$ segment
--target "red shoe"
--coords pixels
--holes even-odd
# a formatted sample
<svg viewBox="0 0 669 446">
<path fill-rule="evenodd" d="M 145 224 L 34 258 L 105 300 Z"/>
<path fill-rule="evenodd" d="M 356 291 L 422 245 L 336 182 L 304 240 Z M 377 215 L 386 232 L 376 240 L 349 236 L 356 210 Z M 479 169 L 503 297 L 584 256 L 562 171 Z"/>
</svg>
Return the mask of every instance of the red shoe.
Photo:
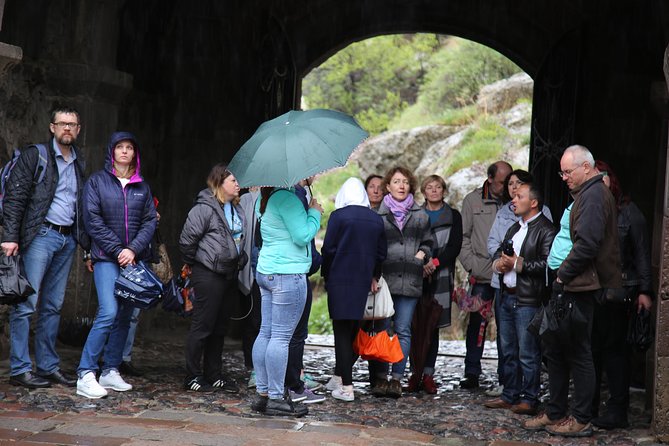
<svg viewBox="0 0 669 446">
<path fill-rule="evenodd" d="M 421 376 L 415 373 L 413 374 L 412 374 L 408 382 L 407 392 L 412 393 L 418 392 L 420 389 L 421 380 Z"/>
<path fill-rule="evenodd" d="M 424 375 L 423 377 L 422 384 L 423 390 L 428 394 L 436 394 L 438 386 L 437 386 L 432 375 Z"/>
</svg>

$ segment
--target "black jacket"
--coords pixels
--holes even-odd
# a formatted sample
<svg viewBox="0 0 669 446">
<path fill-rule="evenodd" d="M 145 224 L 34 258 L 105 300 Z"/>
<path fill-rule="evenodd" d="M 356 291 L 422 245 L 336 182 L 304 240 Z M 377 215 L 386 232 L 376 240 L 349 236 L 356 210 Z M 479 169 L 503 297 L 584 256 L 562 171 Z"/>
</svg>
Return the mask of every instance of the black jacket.
<svg viewBox="0 0 669 446">
<path fill-rule="evenodd" d="M 53 139 L 45 144 L 49 155 L 45 174 L 41 182 L 33 186 L 34 177 L 39 155 L 38 147 L 32 146 L 24 150 L 13 169 L 6 184 L 6 191 L 3 207 L 3 221 L 4 233 L 2 237 L 3 242 L 18 242 L 21 252 L 25 252 L 39 230 L 44 221 L 53 200 L 59 179 L 59 175 L 54 152 Z M 82 202 L 84 181 L 84 171 L 85 165 L 82 152 L 73 146 L 72 148 L 77 157 L 74 163 L 77 181 L 77 199 L 75 220 L 72 233 L 74 237 L 85 250 L 90 249 L 90 240 L 85 231 L 83 220 Z"/>
<path fill-rule="evenodd" d="M 528 224 L 528 231 L 521 248 L 516 267 L 517 278 L 516 283 L 516 293 L 519 306 L 539 306 L 548 295 L 548 280 L 547 259 L 554 239 L 557 232 L 555 227 L 545 215 L 541 215 Z M 520 229 L 520 223 L 516 221 L 506 233 L 505 239 L 511 239 Z M 502 254 L 501 246 L 495 254 L 493 261 L 499 259 Z M 504 291 L 503 275 L 500 275 L 500 283 Z"/>
<path fill-rule="evenodd" d="M 646 221 L 642 213 L 634 203 L 630 202 L 621 206 L 618 212 L 618 233 L 620 246 L 623 286 L 634 286 L 638 288 L 639 292 L 651 296 L 653 295 L 653 290 L 650 261 L 649 242 L 646 225 Z"/>
</svg>

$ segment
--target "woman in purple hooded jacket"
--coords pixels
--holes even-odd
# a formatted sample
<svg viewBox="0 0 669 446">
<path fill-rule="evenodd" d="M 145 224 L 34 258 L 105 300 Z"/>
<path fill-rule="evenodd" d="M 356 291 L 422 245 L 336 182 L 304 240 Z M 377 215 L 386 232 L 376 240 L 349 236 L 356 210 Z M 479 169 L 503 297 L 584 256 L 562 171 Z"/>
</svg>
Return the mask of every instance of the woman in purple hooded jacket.
<svg viewBox="0 0 669 446">
<path fill-rule="evenodd" d="M 122 267 L 150 258 L 150 243 L 156 227 L 156 211 L 149 186 L 140 175 L 140 165 L 139 146 L 134 135 L 127 132 L 116 132 L 111 136 L 104 168 L 92 175 L 84 187 L 83 206 L 85 228 L 91 239 L 91 252 L 94 278 L 98 296 L 98 311 L 84 348 L 78 369 L 77 394 L 90 398 L 100 398 L 107 395 L 107 389 L 122 391 L 132 390 L 132 386 L 124 381 L 118 371 L 127 335 L 133 308 L 116 299 L 114 292 L 115 283 Z M 99 383 L 96 378 L 100 356 L 105 356 Z"/>
</svg>

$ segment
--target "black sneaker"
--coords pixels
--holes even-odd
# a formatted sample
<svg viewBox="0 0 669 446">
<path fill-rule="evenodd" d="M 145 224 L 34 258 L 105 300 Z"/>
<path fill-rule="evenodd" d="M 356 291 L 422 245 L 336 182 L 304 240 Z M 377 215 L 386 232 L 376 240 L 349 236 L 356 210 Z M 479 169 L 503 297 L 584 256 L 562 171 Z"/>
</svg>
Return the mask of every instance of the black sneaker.
<svg viewBox="0 0 669 446">
<path fill-rule="evenodd" d="M 234 381 L 230 379 L 226 379 L 224 376 L 218 379 L 213 381 L 210 385 L 216 390 L 221 390 L 225 392 L 232 393 L 238 393 L 239 389 L 237 385 Z"/>
<path fill-rule="evenodd" d="M 187 380 L 184 386 L 186 390 L 190 391 L 201 392 L 211 392 L 215 390 L 203 377 L 196 377 L 189 380 Z"/>
<path fill-rule="evenodd" d="M 268 402 L 268 396 L 266 395 L 256 395 L 252 403 L 251 404 L 251 409 L 257 412 L 264 413 L 266 410 Z"/>
<path fill-rule="evenodd" d="M 283 398 L 281 399 L 269 399 L 264 413 L 271 416 L 287 416 L 299 418 L 308 414 L 308 408 L 300 403 L 294 403 L 289 399 Z"/>
<path fill-rule="evenodd" d="M 118 369 L 121 374 L 130 376 L 139 377 L 143 376 L 143 372 L 135 367 L 130 361 L 124 361 L 119 365 Z"/>
<path fill-rule="evenodd" d="M 465 379 L 461 380 L 459 384 L 462 389 L 475 389 L 479 387 L 479 380 L 478 376 L 474 375 L 465 375 Z"/>
<path fill-rule="evenodd" d="M 629 425 L 626 414 L 622 415 L 615 414 L 615 413 L 608 412 L 602 416 L 594 418 L 591 422 L 595 426 L 606 430 L 610 430 L 620 428 L 627 428 Z"/>
</svg>

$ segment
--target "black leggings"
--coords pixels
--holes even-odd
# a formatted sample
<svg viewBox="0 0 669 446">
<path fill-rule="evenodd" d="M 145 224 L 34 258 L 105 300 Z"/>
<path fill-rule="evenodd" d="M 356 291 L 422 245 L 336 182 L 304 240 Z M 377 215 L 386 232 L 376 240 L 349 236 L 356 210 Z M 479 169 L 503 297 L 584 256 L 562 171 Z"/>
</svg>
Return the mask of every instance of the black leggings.
<svg viewBox="0 0 669 446">
<path fill-rule="evenodd" d="M 343 385 L 352 385 L 352 373 L 353 365 L 357 357 L 353 350 L 353 342 L 359 330 L 359 321 L 353 320 L 332 320 L 335 344 L 335 355 L 336 359 L 335 374 L 341 376 Z"/>
</svg>

